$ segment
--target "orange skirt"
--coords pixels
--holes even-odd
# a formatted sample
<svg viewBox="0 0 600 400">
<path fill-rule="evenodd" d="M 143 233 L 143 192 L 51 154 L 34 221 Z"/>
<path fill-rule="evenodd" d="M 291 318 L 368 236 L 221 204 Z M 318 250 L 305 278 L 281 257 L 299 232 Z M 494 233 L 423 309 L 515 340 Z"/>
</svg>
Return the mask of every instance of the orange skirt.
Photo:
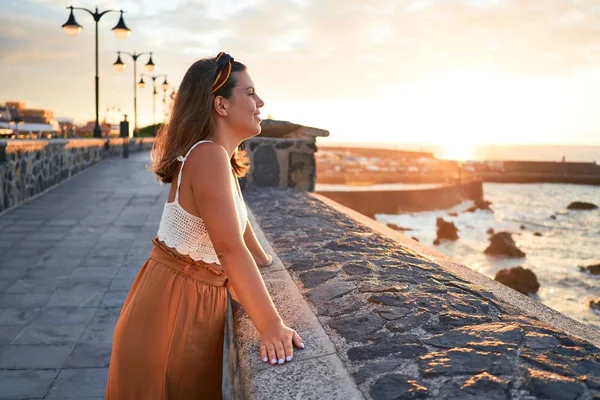
<svg viewBox="0 0 600 400">
<path fill-rule="evenodd" d="M 216 265 L 195 261 L 175 253 L 154 237 L 154 246 L 148 259 L 139 271 L 126 299 L 115 327 L 106 393 L 106 400 L 200 399 L 221 400 L 224 327 L 227 300 L 226 287 L 227 277 Z"/>
</svg>

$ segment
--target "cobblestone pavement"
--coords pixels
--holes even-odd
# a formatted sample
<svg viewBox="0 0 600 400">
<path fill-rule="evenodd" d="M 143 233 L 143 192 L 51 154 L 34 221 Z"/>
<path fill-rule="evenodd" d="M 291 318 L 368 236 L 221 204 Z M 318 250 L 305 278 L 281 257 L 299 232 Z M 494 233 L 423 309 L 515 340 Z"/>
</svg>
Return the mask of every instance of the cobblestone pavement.
<svg viewBox="0 0 600 400">
<path fill-rule="evenodd" d="M 523 312 L 392 240 L 374 232 L 305 193 L 293 190 L 275 190 L 247 191 L 245 198 L 263 232 L 299 286 L 333 341 L 340 356 L 366 398 L 381 400 L 422 398 L 439 399 L 600 399 L 600 348 L 550 326 Z"/>
<path fill-rule="evenodd" d="M 111 158 L 89 168 L 48 192 L 0 216 L 0 399 L 103 399 L 114 325 L 124 299 L 137 271 L 147 257 L 152 245 L 151 240 L 156 232 L 168 187 L 155 184 L 153 175 L 144 167 L 150 163 L 149 152 L 131 154 L 129 159 Z"/>
</svg>

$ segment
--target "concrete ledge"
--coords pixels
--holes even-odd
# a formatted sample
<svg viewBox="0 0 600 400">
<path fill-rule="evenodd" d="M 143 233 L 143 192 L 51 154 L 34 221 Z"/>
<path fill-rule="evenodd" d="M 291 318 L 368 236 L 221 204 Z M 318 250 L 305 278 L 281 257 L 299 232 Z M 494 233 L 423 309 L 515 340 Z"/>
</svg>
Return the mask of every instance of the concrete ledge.
<svg viewBox="0 0 600 400">
<path fill-rule="evenodd" d="M 259 344 L 261 338 L 240 304 L 230 300 L 230 310 L 227 333 L 225 341 L 226 359 L 229 363 L 226 369 L 226 398 L 254 400 L 271 398 L 284 399 L 363 399 L 362 395 L 337 354 L 334 346 L 315 315 L 306 302 L 279 258 L 275 256 L 273 264 L 261 270 L 267 288 L 283 320 L 300 334 L 306 346 L 304 350 L 295 349 L 293 361 L 280 365 L 273 366 L 260 360 Z M 267 252 L 274 254 L 273 250 L 257 223 L 252 212 L 249 212 L 249 219 L 258 238 Z"/>
<path fill-rule="evenodd" d="M 321 196 L 296 190 L 263 188 L 245 192 L 245 199 L 267 240 L 279 259 L 272 269 L 264 271 L 264 278 L 283 317 L 305 337 L 308 346 L 317 346 L 320 362 L 337 377 L 334 382 L 318 372 L 319 392 L 306 392 L 302 364 L 314 358 L 300 358 L 279 368 L 265 365 L 258 360 L 258 337 L 241 310 L 234 308 L 233 319 L 237 336 L 235 342 L 239 355 L 239 392 L 254 398 L 337 398 L 340 386 L 331 386 L 350 377 L 353 383 L 341 385 L 352 390 L 345 398 L 370 399 L 414 398 L 457 399 L 592 399 L 600 396 L 600 350 L 596 331 L 507 288 L 376 222 Z"/>
</svg>

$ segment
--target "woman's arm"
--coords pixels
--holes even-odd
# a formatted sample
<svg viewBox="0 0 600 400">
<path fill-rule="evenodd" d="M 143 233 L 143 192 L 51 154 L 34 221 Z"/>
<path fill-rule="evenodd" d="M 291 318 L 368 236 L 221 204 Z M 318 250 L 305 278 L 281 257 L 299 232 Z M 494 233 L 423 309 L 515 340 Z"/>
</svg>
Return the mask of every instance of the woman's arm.
<svg viewBox="0 0 600 400">
<path fill-rule="evenodd" d="M 235 205 L 230 162 L 226 151 L 218 143 L 207 143 L 194 149 L 186 163 L 186 170 L 195 172 L 190 174 L 192 190 L 197 208 L 203 220 L 214 248 L 229 281 L 246 312 L 261 335 L 261 359 L 279 360 L 281 364 L 284 359 L 290 360 L 293 355 L 293 344 L 300 348 L 302 340 L 296 332 L 284 325 L 270 297 L 251 253 L 245 245 Z"/>
<path fill-rule="evenodd" d="M 272 263 L 273 259 L 271 255 L 266 253 L 262 247 L 260 243 L 256 237 L 249 220 L 247 220 L 246 228 L 243 236 L 245 244 L 248 249 L 251 253 L 256 263 L 259 268 L 268 266 Z"/>
</svg>

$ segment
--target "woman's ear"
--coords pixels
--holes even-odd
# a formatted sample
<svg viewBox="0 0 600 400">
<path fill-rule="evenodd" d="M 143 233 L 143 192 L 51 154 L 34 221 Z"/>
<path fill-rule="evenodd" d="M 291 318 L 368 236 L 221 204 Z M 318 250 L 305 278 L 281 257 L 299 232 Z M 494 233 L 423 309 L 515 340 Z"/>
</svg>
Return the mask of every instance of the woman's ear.
<svg viewBox="0 0 600 400">
<path fill-rule="evenodd" d="M 216 96 L 213 100 L 213 107 L 217 114 L 223 117 L 227 117 L 227 106 L 226 102 L 227 102 L 225 98 L 221 96 Z"/>
</svg>

